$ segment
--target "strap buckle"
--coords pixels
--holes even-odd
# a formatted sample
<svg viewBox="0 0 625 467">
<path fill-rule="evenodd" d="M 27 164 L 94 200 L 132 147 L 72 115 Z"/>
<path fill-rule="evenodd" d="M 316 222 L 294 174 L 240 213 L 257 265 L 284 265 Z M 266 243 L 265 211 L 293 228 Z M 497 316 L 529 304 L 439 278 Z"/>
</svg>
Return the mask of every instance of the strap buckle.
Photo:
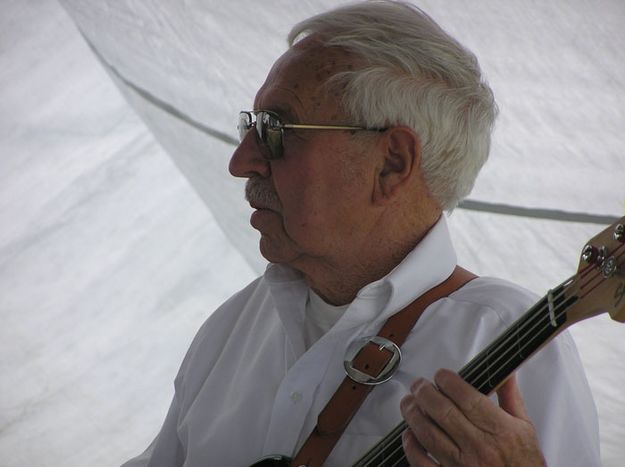
<svg viewBox="0 0 625 467">
<path fill-rule="evenodd" d="M 344 368 L 347 375 L 353 381 L 366 385 L 377 385 L 389 381 L 399 366 L 401 359 L 401 353 L 400 349 L 395 343 L 390 340 L 380 336 L 367 336 L 355 340 L 351 342 L 346 351 L 344 362 Z M 362 350 L 371 343 L 377 345 L 379 351 L 390 351 L 392 355 L 377 375 L 370 375 L 354 367 L 354 362 Z"/>
</svg>

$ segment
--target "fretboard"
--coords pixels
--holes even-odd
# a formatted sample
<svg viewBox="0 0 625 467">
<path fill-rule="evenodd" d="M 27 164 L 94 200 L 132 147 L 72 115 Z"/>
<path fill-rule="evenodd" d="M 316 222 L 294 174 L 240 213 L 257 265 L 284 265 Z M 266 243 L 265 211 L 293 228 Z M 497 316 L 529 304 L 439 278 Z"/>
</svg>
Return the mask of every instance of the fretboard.
<svg viewBox="0 0 625 467">
<path fill-rule="evenodd" d="M 566 319 L 566 310 L 578 300 L 576 296 L 566 297 L 567 282 L 565 282 L 545 296 L 488 346 L 477 355 L 458 372 L 460 376 L 483 394 L 489 395 L 526 360 L 563 329 Z M 402 422 L 352 466 L 363 467 L 369 466 L 388 467 L 409 466 L 402 447 L 401 436 L 407 425 Z"/>
</svg>

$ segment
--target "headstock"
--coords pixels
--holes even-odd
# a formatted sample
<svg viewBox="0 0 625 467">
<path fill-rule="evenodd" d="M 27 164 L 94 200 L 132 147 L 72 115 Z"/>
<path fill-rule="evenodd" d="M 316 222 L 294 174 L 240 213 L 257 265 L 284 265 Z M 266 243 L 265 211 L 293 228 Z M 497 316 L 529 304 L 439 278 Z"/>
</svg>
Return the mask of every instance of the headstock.
<svg viewBox="0 0 625 467">
<path fill-rule="evenodd" d="M 574 322 L 608 311 L 612 319 L 625 323 L 625 216 L 591 239 L 583 249 L 577 273 L 572 279 L 578 300 L 567 312 L 567 321 Z"/>
</svg>

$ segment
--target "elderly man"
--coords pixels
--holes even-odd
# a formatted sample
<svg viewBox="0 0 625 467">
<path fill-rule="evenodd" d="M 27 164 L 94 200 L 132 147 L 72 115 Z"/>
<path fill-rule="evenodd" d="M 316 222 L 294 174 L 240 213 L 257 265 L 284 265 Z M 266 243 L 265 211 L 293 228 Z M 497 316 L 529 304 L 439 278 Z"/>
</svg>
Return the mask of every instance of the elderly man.
<svg viewBox="0 0 625 467">
<path fill-rule="evenodd" d="M 597 419 L 593 403 L 572 339 L 564 332 L 497 389 L 498 404 L 467 383 L 454 372 L 509 325 L 536 300 L 531 294 L 507 282 L 479 277 L 429 303 L 416 325 L 399 330 L 407 335 L 401 347 L 403 358 L 389 380 L 374 387 L 361 404 L 353 404 L 349 392 L 340 403 L 329 402 L 339 387 L 345 384 L 357 394 L 360 383 L 342 382 L 344 353 L 364 336 L 374 336 L 398 311 L 412 308 L 427 291 L 444 282 L 454 271 L 456 260 L 443 213 L 452 209 L 470 190 L 487 154 L 496 108 L 491 91 L 481 77 L 476 58 L 416 7 L 392 2 L 375 2 L 343 7 L 309 19 L 296 26 L 289 35 L 290 48 L 275 63 L 255 99 L 253 110 L 240 114 L 241 143 L 231 158 L 230 173 L 248 179 L 245 196 L 254 210 L 250 224 L 261 233 L 260 251 L 270 263 L 264 275 L 239 292 L 212 314 L 196 337 L 175 380 L 175 396 L 161 431 L 145 453 L 129 462 L 127 466 L 245 466 L 274 453 L 296 458 L 296 465 L 351 465 L 405 419 L 399 454 L 393 454 L 394 463 L 378 460 L 357 465 L 407 465 L 471 465 L 599 466 Z M 337 418 L 340 429 L 329 444 L 324 443 L 326 416 Z M 279 465 L 279 460 L 265 460 L 261 465 Z M 383 339 L 379 351 L 393 348 Z"/>
</svg>

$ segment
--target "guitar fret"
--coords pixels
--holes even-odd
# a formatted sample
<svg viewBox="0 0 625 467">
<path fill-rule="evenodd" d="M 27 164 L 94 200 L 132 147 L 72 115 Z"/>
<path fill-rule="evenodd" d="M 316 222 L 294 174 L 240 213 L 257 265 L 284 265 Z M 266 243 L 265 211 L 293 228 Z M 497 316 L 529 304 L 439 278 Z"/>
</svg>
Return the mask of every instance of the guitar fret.
<svg viewBox="0 0 625 467">
<path fill-rule="evenodd" d="M 405 459 L 401 439 L 401 435 L 407 426 L 404 421 L 399 424 L 359 460 L 353 467 L 381 466 L 385 467 L 390 466 L 409 465 L 407 464 L 397 463 Z M 392 465 L 385 463 L 393 451 L 399 454 Z"/>
<path fill-rule="evenodd" d="M 511 373 L 557 331 L 565 321 L 565 315 L 560 309 L 569 307 L 576 299 L 571 297 L 566 304 L 561 286 L 553 291 L 554 298 L 553 308 L 560 311 L 557 316 L 551 314 L 548 302 L 546 297 L 541 300 L 507 330 L 459 371 L 460 376 L 484 394 L 489 394 Z M 556 326 L 551 323 L 555 318 Z"/>
<path fill-rule="evenodd" d="M 462 368 L 458 373 L 462 378 L 484 394 L 489 394 L 528 358 L 555 334 L 559 331 L 566 321 L 566 310 L 579 299 L 575 296 L 565 298 L 566 282 L 550 292 L 549 297 L 544 297 L 487 347 Z M 386 467 L 408 466 L 402 446 L 401 435 L 407 427 L 406 422 L 402 422 L 352 466 L 354 467 L 365 467 L 369 466 Z"/>
<path fill-rule="evenodd" d="M 625 285 L 622 281 L 622 272 L 625 268 L 625 240 L 623 236 L 625 216 L 613 225 L 591 240 L 585 249 L 576 274 L 552 290 L 485 349 L 464 366 L 459 372 L 460 376 L 484 394 L 489 394 L 528 358 L 565 327 L 583 319 L 608 311 L 615 321 L 625 322 Z M 402 446 L 402 434 L 407 428 L 407 424 L 403 421 L 355 463 L 352 467 L 409 467 Z M 290 460 L 284 457 L 277 459 L 262 460 L 251 467 L 273 467 L 290 465 Z M 606 252 L 607 259 L 599 261 L 593 251 L 597 249 L 601 244 L 601 250 Z M 585 309 L 580 309 L 580 305 L 584 305 Z"/>
</svg>

